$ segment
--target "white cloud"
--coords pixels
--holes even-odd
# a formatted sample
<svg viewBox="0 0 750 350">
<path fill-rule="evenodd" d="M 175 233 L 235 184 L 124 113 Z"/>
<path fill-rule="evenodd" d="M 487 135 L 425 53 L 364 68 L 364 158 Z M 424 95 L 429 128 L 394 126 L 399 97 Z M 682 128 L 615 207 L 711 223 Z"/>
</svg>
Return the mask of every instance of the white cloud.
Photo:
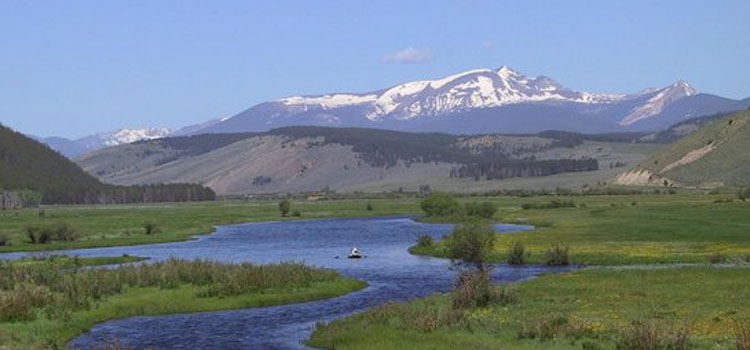
<svg viewBox="0 0 750 350">
<path fill-rule="evenodd" d="M 497 41 L 493 40 L 483 40 L 481 44 L 482 49 L 487 50 L 493 50 L 498 45 Z"/>
<path fill-rule="evenodd" d="M 432 52 L 428 49 L 424 48 L 425 49 L 415 48 L 410 46 L 399 51 L 389 54 L 385 55 L 380 59 L 384 62 L 391 63 L 419 63 L 428 62 L 432 60 L 433 56 Z"/>
</svg>

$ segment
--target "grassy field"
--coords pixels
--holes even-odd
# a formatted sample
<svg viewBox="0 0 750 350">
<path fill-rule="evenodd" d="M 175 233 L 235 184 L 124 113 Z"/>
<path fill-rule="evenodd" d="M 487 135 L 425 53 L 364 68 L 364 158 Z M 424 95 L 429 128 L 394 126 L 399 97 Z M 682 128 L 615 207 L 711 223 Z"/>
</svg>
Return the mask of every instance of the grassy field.
<svg viewBox="0 0 750 350">
<path fill-rule="evenodd" d="M 143 205 L 71 206 L 56 206 L 43 208 L 43 216 L 36 210 L 0 211 L 0 235 L 10 237 L 10 243 L 0 247 L 0 252 L 70 249 L 142 244 L 186 240 L 197 234 L 212 233 L 214 225 L 250 222 L 341 217 L 362 217 L 404 214 L 419 214 L 418 201 L 414 199 L 381 200 L 296 201 L 292 201 L 292 211 L 300 211 L 301 216 L 281 218 L 276 201 L 228 201 Z M 61 242 L 57 241 L 45 244 L 30 244 L 25 232 L 27 227 L 35 225 L 52 225 L 65 222 L 82 236 L 77 241 Z M 154 224 L 156 229 L 154 233 L 147 235 L 144 226 L 148 223 Z M 373 210 L 366 210 L 369 203 Z"/>
<path fill-rule="evenodd" d="M 673 268 L 587 268 L 563 275 L 550 275 L 511 286 L 518 298 L 514 303 L 466 310 L 452 309 L 450 295 L 439 295 L 402 304 L 385 305 L 345 319 L 318 325 L 309 343 L 316 347 L 332 349 L 504 349 L 534 350 L 553 349 L 616 349 L 644 329 L 639 322 L 655 332 L 657 338 L 670 339 L 684 329 L 691 349 L 735 349 L 735 331 L 743 328 L 750 331 L 750 299 L 745 291 L 750 290 L 750 269 L 741 268 L 689 267 Z M 677 349 L 665 346 L 656 349 Z"/>
<path fill-rule="evenodd" d="M 61 274 L 58 263 L 48 261 L 29 263 L 7 263 L 0 266 L 0 349 L 61 349 L 69 339 L 104 321 L 141 315 L 156 315 L 260 307 L 335 297 L 365 287 L 364 283 L 343 277 L 332 271 L 307 267 L 292 263 L 265 265 L 239 264 L 224 264 L 199 260 L 190 261 L 174 260 L 136 266 L 125 266 L 109 270 L 80 270 Z"/>
<path fill-rule="evenodd" d="M 540 197 L 516 199 L 509 201 L 505 199 L 489 199 L 500 208 L 493 220 L 501 222 L 527 223 L 539 227 L 534 231 L 498 235 L 492 260 L 496 262 L 505 262 L 509 247 L 515 242 L 523 243 L 528 253 L 526 263 L 544 263 L 544 252 L 554 243 L 569 246 L 572 263 L 604 265 L 677 263 L 707 263 L 714 259 L 727 262 L 750 262 L 750 202 L 738 201 L 722 202 L 737 196 L 731 194 L 717 195 L 683 194 L 676 195 L 593 196 L 569 197 Z M 523 204 L 546 205 L 552 202 L 574 201 L 575 208 L 536 209 L 522 210 Z M 416 254 L 445 256 L 444 245 L 439 242 L 430 247 L 413 247 L 412 252 Z"/>
</svg>

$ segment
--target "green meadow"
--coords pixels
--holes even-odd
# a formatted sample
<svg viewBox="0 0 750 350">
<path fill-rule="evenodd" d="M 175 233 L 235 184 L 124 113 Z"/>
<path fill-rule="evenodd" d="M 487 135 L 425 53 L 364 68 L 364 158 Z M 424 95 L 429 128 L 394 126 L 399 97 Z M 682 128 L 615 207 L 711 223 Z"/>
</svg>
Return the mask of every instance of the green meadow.
<svg viewBox="0 0 750 350">
<path fill-rule="evenodd" d="M 526 248 L 526 263 L 545 263 L 544 253 L 553 243 L 569 247 L 571 262 L 575 264 L 592 265 L 662 264 L 669 263 L 750 262 L 750 203 L 737 199 L 735 194 L 712 195 L 694 194 L 662 194 L 660 195 L 547 197 L 519 198 L 509 201 L 505 199 L 489 200 L 500 208 L 494 217 L 493 221 L 536 225 L 538 230 L 498 235 L 491 261 L 506 262 L 509 249 L 513 243 L 520 243 Z M 429 247 L 414 247 L 410 250 L 415 254 L 445 257 L 444 245 L 439 242 Z M 567 202 L 573 207 L 554 207 L 553 202 L 562 203 Z"/>
<path fill-rule="evenodd" d="M 642 350 L 693 349 L 746 349 L 737 344 L 750 340 L 750 303 L 750 205 L 732 192 L 716 193 L 684 191 L 620 195 L 510 196 L 457 196 L 459 204 L 488 202 L 498 209 L 488 221 L 536 225 L 535 231 L 498 234 L 488 258 L 492 262 L 507 262 L 512 244 L 524 246 L 523 264 L 546 264 L 548 249 L 555 244 L 568 249 L 570 262 L 584 267 L 567 274 L 550 275 L 500 288 L 509 298 L 486 307 L 455 309 L 448 293 L 401 304 L 388 304 L 351 317 L 318 326 L 309 342 L 313 346 L 332 349 L 453 349 L 461 347 L 476 349 L 623 349 Z M 0 234 L 10 238 L 0 251 L 34 251 L 139 244 L 186 240 L 195 235 L 213 232 L 213 225 L 265 221 L 422 214 L 420 199 L 406 197 L 390 199 L 292 200 L 290 212 L 300 211 L 300 216 L 281 217 L 276 200 L 227 201 L 137 206 L 53 206 L 32 210 L 0 212 Z M 120 291 L 67 313 L 66 320 L 45 316 L 48 311 L 42 306 L 31 320 L 7 320 L 0 323 L 0 343 L 51 349 L 99 322 L 122 317 L 254 307 L 332 297 L 363 287 L 361 283 L 336 276 L 324 281 L 276 286 L 237 295 L 205 296 L 206 285 L 183 281 L 165 286 L 122 283 Z M 27 227 L 53 225 L 62 222 L 76 232 L 77 239 L 43 244 L 28 242 Z M 56 257 L 56 269 L 137 261 L 138 257 L 117 257 L 110 260 Z M 446 257 L 446 243 L 439 241 L 409 249 L 414 254 Z M 53 264 L 45 259 L 28 258 L 11 264 L 19 268 Z M 457 222 L 463 218 L 456 216 L 437 217 L 421 216 L 420 222 Z M 636 347 L 645 336 L 654 347 Z M 3 287 L 3 298 L 8 298 L 16 289 Z"/>
<path fill-rule="evenodd" d="M 738 334 L 750 335 L 750 270 L 742 267 L 723 268 L 704 266 L 688 267 L 648 268 L 587 268 L 560 275 L 548 275 L 529 281 L 505 287 L 513 292 L 516 299 L 506 304 L 496 304 L 483 308 L 459 310 L 452 307 L 450 294 L 437 295 L 403 304 L 389 304 L 328 324 L 319 324 L 309 341 L 312 346 L 329 349 L 505 349 L 532 350 L 555 349 L 585 350 L 602 349 L 694 349 L 698 350 L 721 349 L 747 349 L 738 347 L 740 341 L 749 342 L 750 338 L 742 338 Z"/>
</svg>

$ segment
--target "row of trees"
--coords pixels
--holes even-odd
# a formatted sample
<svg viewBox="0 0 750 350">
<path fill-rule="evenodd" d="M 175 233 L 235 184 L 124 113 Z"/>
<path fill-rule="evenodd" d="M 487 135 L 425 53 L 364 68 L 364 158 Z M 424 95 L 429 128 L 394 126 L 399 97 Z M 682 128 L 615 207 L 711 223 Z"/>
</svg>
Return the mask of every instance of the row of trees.
<svg viewBox="0 0 750 350">
<path fill-rule="evenodd" d="M 481 178 L 492 179 L 500 179 L 516 177 L 523 177 L 544 176 L 570 172 L 594 171 L 599 169 L 599 162 L 595 159 L 576 159 L 536 160 L 523 160 L 500 159 L 496 160 L 484 160 L 476 163 L 458 167 L 451 170 L 450 175 L 452 177 L 462 178 L 469 177 L 477 179 Z"/>
<path fill-rule="evenodd" d="M 137 203 L 172 202 L 216 200 L 216 194 L 211 188 L 198 184 L 152 184 L 150 185 L 116 186 L 112 185 L 104 185 L 86 188 L 76 187 L 51 188 L 43 192 L 42 204 L 114 204 Z"/>
<path fill-rule="evenodd" d="M 18 191 L 0 191 L 0 210 L 19 209 L 39 206 L 42 200 L 42 195 L 38 192 L 27 190 L 20 190 Z"/>
</svg>

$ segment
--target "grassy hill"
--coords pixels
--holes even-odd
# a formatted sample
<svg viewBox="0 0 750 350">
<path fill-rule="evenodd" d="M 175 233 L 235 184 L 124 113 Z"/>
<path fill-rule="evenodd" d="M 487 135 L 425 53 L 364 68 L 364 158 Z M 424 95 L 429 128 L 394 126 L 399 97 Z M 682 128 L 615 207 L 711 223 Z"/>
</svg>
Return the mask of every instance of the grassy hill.
<svg viewBox="0 0 750 350">
<path fill-rule="evenodd" d="M 621 175 L 616 179 L 618 183 L 628 185 L 641 185 L 645 184 L 660 185 L 715 187 L 723 185 L 732 186 L 750 186 L 750 111 L 739 111 L 725 116 L 709 123 L 697 130 L 654 153 L 636 169 Z"/>
<path fill-rule="evenodd" d="M 60 154 L 46 146 L 22 134 L 0 125 L 0 190 L 7 191 L 32 190 L 41 194 L 43 203 L 51 204 L 72 203 L 93 203 L 159 201 L 167 200 L 174 201 L 193 199 L 210 199 L 215 197 L 212 191 L 202 186 L 189 184 L 157 185 L 134 187 L 113 186 L 103 183 Z"/>
<path fill-rule="evenodd" d="M 576 187 L 610 178 L 629 164 L 634 165 L 643 158 L 642 150 L 649 148 L 633 144 L 643 134 L 588 135 L 560 132 L 547 132 L 535 135 L 452 135 L 436 133 L 412 133 L 360 128 L 288 127 L 261 133 L 225 134 L 207 134 L 146 141 L 101 150 L 78 157 L 76 161 L 82 168 L 106 182 L 121 185 L 182 182 L 196 182 L 208 185 L 220 194 L 303 192 L 327 189 L 342 191 L 365 191 L 416 190 L 424 184 L 443 191 L 472 191 L 481 188 L 497 189 L 501 180 L 555 176 L 576 173 L 597 174 L 593 176 L 579 176 Z M 547 188 L 559 187 L 560 183 L 551 182 Z"/>
<path fill-rule="evenodd" d="M 89 188 L 99 188 L 103 186 L 98 180 L 81 169 L 74 163 L 46 146 L 6 127 L 0 125 L 0 189 L 7 190 L 27 189 L 47 193 L 48 196 L 57 196 L 59 192 L 70 191 L 76 191 Z"/>
</svg>

